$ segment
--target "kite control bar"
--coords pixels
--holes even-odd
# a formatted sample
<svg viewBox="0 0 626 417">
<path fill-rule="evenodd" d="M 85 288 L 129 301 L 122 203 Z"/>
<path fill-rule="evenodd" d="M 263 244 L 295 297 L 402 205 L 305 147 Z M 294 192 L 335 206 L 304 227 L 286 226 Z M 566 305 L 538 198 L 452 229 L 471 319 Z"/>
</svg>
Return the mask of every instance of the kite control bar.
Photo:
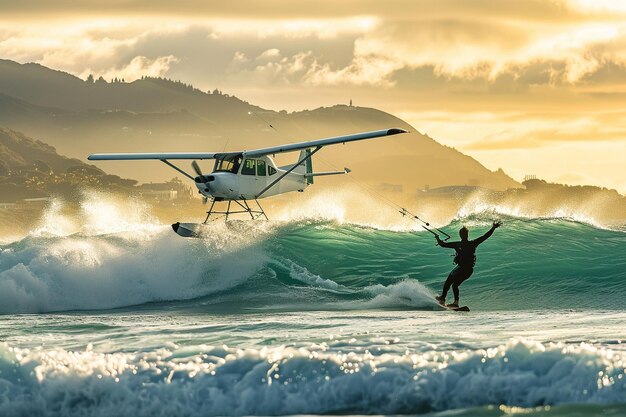
<svg viewBox="0 0 626 417">
<path fill-rule="evenodd" d="M 436 233 L 427 226 L 431 225 L 427 222 L 423 220 L 416 215 L 410 212 L 406 209 L 402 207 L 399 211 L 402 216 L 409 216 L 421 223 L 420 225 L 426 230 L 436 236 L 437 236 L 437 233 Z M 445 241 L 446 241 L 452 237 L 442 230 L 438 228 L 434 228 L 436 230 L 445 236 L 446 236 L 444 240 Z"/>
</svg>

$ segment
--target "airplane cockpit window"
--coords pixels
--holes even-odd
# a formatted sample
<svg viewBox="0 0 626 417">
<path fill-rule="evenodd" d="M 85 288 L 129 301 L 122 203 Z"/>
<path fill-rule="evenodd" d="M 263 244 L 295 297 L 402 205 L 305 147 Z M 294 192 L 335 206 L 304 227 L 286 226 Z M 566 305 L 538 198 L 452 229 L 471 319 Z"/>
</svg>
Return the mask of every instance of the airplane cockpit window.
<svg viewBox="0 0 626 417">
<path fill-rule="evenodd" d="M 243 175 L 255 175 L 256 167 L 256 160 L 252 159 L 246 159 L 242 168 L 241 173 Z"/>
<path fill-rule="evenodd" d="M 277 172 L 275 168 L 271 166 L 268 165 L 268 173 L 270 176 L 275 174 Z"/>
<path fill-rule="evenodd" d="M 266 176 L 266 164 L 264 160 L 257 160 L 257 176 Z"/>
<path fill-rule="evenodd" d="M 226 157 L 226 158 L 216 160 L 214 172 L 226 172 L 237 173 L 241 164 L 242 158 L 241 156 L 233 157 L 231 156 L 230 158 Z"/>
</svg>

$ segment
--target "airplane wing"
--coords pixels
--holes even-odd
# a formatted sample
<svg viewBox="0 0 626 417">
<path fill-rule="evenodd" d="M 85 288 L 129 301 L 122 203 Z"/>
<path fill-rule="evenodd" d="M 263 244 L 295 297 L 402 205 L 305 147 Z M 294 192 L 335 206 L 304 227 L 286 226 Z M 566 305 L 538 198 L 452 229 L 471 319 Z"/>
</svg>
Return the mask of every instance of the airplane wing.
<svg viewBox="0 0 626 417">
<path fill-rule="evenodd" d="M 180 160 L 188 159 L 193 160 L 213 159 L 220 158 L 230 154 L 235 155 L 243 154 L 245 156 L 253 157 L 295 151 L 310 148 L 321 147 L 336 144 L 369 139 L 393 135 L 408 132 L 398 128 L 385 129 L 355 134 L 295 143 L 241 152 L 212 153 L 190 152 L 166 153 L 105 153 L 93 154 L 88 157 L 88 160 Z"/>
<path fill-rule="evenodd" d="M 188 153 L 182 152 L 176 153 L 102 153 L 89 155 L 88 160 L 152 160 L 189 159 L 193 160 L 214 159 L 218 153 L 210 153 L 190 152 Z"/>
<path fill-rule="evenodd" d="M 321 147 L 336 144 L 369 139 L 404 133 L 408 131 L 398 128 L 392 128 L 380 130 L 348 135 L 328 138 L 309 141 L 289 144 L 265 148 L 242 152 L 244 156 L 254 157 L 279 153 L 290 152 L 310 148 Z"/>
</svg>

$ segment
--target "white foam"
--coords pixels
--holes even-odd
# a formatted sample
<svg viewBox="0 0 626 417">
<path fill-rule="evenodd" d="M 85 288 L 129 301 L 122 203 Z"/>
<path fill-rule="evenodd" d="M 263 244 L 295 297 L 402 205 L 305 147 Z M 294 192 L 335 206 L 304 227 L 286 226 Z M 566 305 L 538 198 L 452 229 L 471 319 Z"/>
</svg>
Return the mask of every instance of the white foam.
<svg viewBox="0 0 626 417">
<path fill-rule="evenodd" d="M 482 201 L 484 200 L 476 195 L 469 199 L 459 208 L 456 218 L 461 219 L 477 215 L 483 215 L 496 216 L 501 215 L 521 219 L 537 219 L 539 220 L 552 219 L 558 220 L 563 219 L 586 224 L 598 228 L 610 230 L 614 230 L 616 227 L 611 227 L 598 220 L 596 213 L 586 207 L 561 205 L 549 207 L 543 207 L 540 205 L 534 205 L 530 202 L 500 203 L 493 203 Z"/>
<path fill-rule="evenodd" d="M 151 217 L 146 205 L 133 199 L 121 199 L 98 193 L 85 193 L 77 211 L 69 209 L 62 201 L 55 200 L 46 209 L 38 226 L 23 240 L 14 242 L 0 250 L 0 313 L 46 312 L 79 309 L 104 309 L 141 304 L 145 302 L 188 299 L 210 294 L 238 285 L 254 275 L 267 261 L 265 253 L 259 247 L 277 228 L 272 222 L 232 222 L 227 225 L 222 221 L 208 225 L 206 239 L 184 239 L 174 234 L 169 225 L 161 225 Z"/>
<path fill-rule="evenodd" d="M 252 242 L 245 245 L 222 234 L 222 238 L 233 245 L 212 245 L 210 240 L 186 239 L 176 236 L 169 226 L 148 226 L 141 233 L 138 228 L 131 232 L 101 235 L 76 235 L 56 237 L 31 237 L 0 251 L 0 313 L 47 312 L 80 309 L 104 309 L 141 304 L 154 301 L 190 299 L 214 293 L 240 284 L 252 276 L 266 264 L 266 254 Z M 233 232 L 228 235 L 233 237 L 238 235 Z"/>
<path fill-rule="evenodd" d="M 280 264 L 284 267 L 288 268 L 290 272 L 289 273 L 291 278 L 309 285 L 315 287 L 335 292 L 348 293 L 353 293 L 356 291 L 329 279 L 325 279 L 320 276 L 310 272 L 307 268 L 303 267 L 288 259 L 281 259 Z"/>
<path fill-rule="evenodd" d="M 108 416 L 158 416 L 332 414 L 345 412 L 375 414 L 417 414 L 426 412 L 492 405 L 522 407 L 588 403 L 603 404 L 622 403 L 626 392 L 624 361 L 621 353 L 589 345 L 544 344 L 515 338 L 504 345 L 479 350 L 435 351 L 373 354 L 374 350 L 352 349 L 343 343 L 339 352 L 327 346 L 293 347 L 278 346 L 253 349 L 202 346 L 180 349 L 175 346 L 139 353 L 99 353 L 89 347 L 84 351 L 68 351 L 61 349 L 25 350 L 0 345 L 0 371 L 2 375 L 0 395 L 0 415 Z"/>
<path fill-rule="evenodd" d="M 363 306 L 367 308 L 387 308 L 401 306 L 419 308 L 442 309 L 435 300 L 434 295 L 430 289 L 415 279 L 405 279 L 397 283 L 387 286 L 380 285 L 380 284 L 364 288 L 364 291 L 370 293 L 374 297 L 370 300 L 363 302 Z"/>
<path fill-rule="evenodd" d="M 349 309 L 359 309 L 382 308 L 405 307 L 435 309 L 441 308 L 434 298 L 433 294 L 425 285 L 414 279 L 404 279 L 396 283 L 387 286 L 380 284 L 373 285 L 362 288 L 352 288 L 312 273 L 307 269 L 288 259 L 281 259 L 280 261 L 274 260 L 283 267 L 289 269 L 290 277 L 313 287 L 339 294 L 355 294 L 364 295 L 363 299 L 348 301 L 334 306 L 334 308 Z"/>
<path fill-rule="evenodd" d="M 153 301 L 189 299 L 212 293 L 238 284 L 263 265 L 265 259 L 251 248 L 243 257 L 241 252 L 234 252 L 225 256 L 213 257 L 200 242 L 184 240 L 174 236 L 169 228 L 162 228 L 160 232 L 142 239 L 135 235 L 132 241 L 115 236 L 79 236 L 31 240 L 26 248 L 0 253 L 3 269 L 0 273 L 0 312 L 7 313 L 111 308 L 138 304 Z"/>
</svg>

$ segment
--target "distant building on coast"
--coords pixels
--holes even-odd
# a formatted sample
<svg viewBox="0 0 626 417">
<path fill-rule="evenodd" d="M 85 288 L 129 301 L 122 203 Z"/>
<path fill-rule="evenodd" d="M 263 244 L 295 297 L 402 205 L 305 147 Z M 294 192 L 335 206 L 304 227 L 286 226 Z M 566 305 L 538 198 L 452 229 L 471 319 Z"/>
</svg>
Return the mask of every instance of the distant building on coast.
<svg viewBox="0 0 626 417">
<path fill-rule="evenodd" d="M 49 203 L 52 199 L 49 197 L 36 197 L 34 198 L 26 198 L 18 200 L 11 202 L 0 202 L 0 210 L 37 210 L 45 208 Z"/>
<path fill-rule="evenodd" d="M 433 188 L 427 185 L 422 189 L 418 189 L 417 192 L 419 198 L 445 199 L 449 199 L 461 201 L 472 195 L 478 194 L 486 196 L 493 196 L 502 195 L 504 191 L 497 191 L 487 188 L 471 185 L 466 185 L 446 186 Z"/>
<path fill-rule="evenodd" d="M 137 190 L 138 195 L 150 201 L 167 201 L 180 200 L 182 199 L 187 200 L 193 198 L 193 192 L 191 187 L 184 184 L 180 179 L 176 177 L 167 182 L 161 183 L 149 183 L 138 185 Z"/>
<path fill-rule="evenodd" d="M 379 191 L 388 192 L 394 192 L 399 193 L 403 192 L 403 185 L 399 184 L 385 183 L 380 183 L 379 186 Z"/>
</svg>

